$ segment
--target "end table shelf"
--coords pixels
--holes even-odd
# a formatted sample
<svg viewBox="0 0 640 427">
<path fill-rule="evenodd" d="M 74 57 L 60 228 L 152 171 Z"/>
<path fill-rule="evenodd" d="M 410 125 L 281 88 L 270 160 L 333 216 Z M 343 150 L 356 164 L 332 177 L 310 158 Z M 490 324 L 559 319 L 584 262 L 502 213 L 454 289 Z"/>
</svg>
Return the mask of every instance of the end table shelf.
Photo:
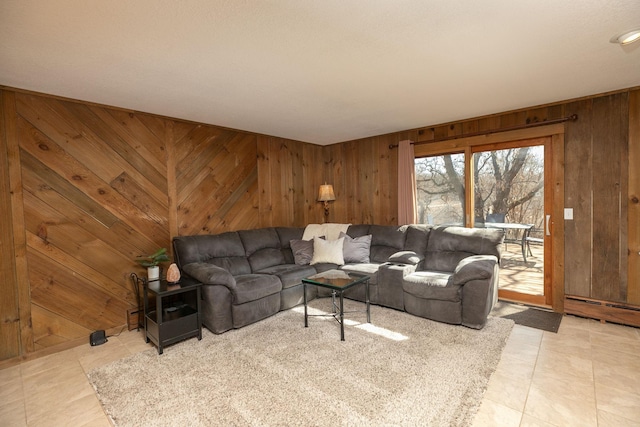
<svg viewBox="0 0 640 427">
<path fill-rule="evenodd" d="M 180 282 L 172 283 L 163 280 L 149 281 L 144 288 L 144 306 L 145 340 L 153 342 L 158 348 L 158 353 L 162 355 L 164 346 L 195 336 L 200 340 L 202 336 L 202 324 L 200 311 L 201 283 L 193 279 L 181 278 Z M 150 294 L 155 294 L 155 308 L 150 308 Z"/>
</svg>

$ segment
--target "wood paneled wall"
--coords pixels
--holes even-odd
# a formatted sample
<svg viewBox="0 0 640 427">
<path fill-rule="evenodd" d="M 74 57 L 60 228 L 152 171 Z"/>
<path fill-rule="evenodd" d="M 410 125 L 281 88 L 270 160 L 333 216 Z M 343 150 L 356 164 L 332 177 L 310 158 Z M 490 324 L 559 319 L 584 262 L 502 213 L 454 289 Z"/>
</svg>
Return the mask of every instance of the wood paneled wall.
<svg viewBox="0 0 640 427">
<path fill-rule="evenodd" d="M 566 221 L 565 233 L 566 251 L 565 289 L 568 294 L 610 301 L 627 302 L 627 220 L 628 214 L 627 210 L 629 166 L 628 162 L 629 136 L 628 92 L 567 104 L 566 109 L 579 115 L 579 120 L 568 125 L 566 137 L 565 170 L 565 206 L 574 208 L 574 221 Z"/>
<path fill-rule="evenodd" d="M 325 181 L 330 180 L 330 176 L 326 176 L 323 158 L 323 147 L 275 137 L 258 136 L 258 171 L 260 187 L 259 191 L 260 227 L 271 226 L 301 227 L 311 223 L 322 223 L 324 219 L 324 212 L 321 204 L 317 200 L 319 186 Z"/>
<path fill-rule="evenodd" d="M 389 145 L 398 143 L 405 133 L 367 138 L 324 147 L 325 175 L 329 183 L 333 184 L 336 197 L 336 201 L 332 203 L 329 221 L 341 223 L 364 224 L 377 224 L 388 225 L 397 224 L 398 208 L 397 204 L 398 168 L 397 150 L 390 150 Z"/>
<path fill-rule="evenodd" d="M 411 130 L 399 133 L 347 142 L 328 147 L 337 159 L 332 161 L 338 166 L 350 159 L 348 168 L 358 167 L 358 172 L 345 172 L 338 169 L 338 176 L 346 178 L 341 184 L 348 197 L 355 197 L 348 204 L 353 207 L 364 198 L 357 211 L 340 211 L 340 220 L 358 222 L 359 218 L 367 222 L 394 223 L 394 196 L 380 204 L 366 198 L 375 190 L 368 181 L 369 177 L 381 176 L 395 186 L 394 154 L 385 149 L 383 141 L 392 142 L 408 138 L 421 144 L 420 152 L 428 151 L 428 143 L 446 138 L 504 131 L 515 126 L 562 118 L 577 113 L 578 121 L 565 123 L 564 206 L 574 208 L 574 220 L 565 222 L 565 275 L 564 289 L 567 295 L 640 306 L 640 207 L 639 199 L 640 127 L 640 90 L 634 89 L 585 99 Z M 367 195 L 357 191 L 362 184 L 367 185 Z"/>
<path fill-rule="evenodd" d="M 428 127 L 325 146 L 321 146 L 8 89 L 0 89 L 0 272 L 4 280 L 0 284 L 0 360 L 84 340 L 92 330 L 113 328 L 124 324 L 126 309 L 136 304 L 128 276 L 131 271 L 143 272 L 134 262 L 135 256 L 170 246 L 170 236 L 210 233 L 267 226 L 300 226 L 324 221 L 322 204 L 316 201 L 318 188 L 324 181 L 334 185 L 337 200 L 331 203 L 329 222 L 397 224 L 397 150 L 388 148 L 404 139 L 427 143 L 445 137 L 499 131 L 515 125 L 558 118 L 577 113 L 579 120 L 565 124 L 565 206 L 574 208 L 574 221 L 565 221 L 565 293 L 639 305 L 640 226 L 637 222 L 639 205 L 637 164 L 640 160 L 640 96 L 638 90 Z"/>
<path fill-rule="evenodd" d="M 144 275 L 144 270 L 134 262 L 136 256 L 153 252 L 159 247 L 170 247 L 170 237 L 176 235 L 211 233 L 256 227 L 270 222 L 260 219 L 257 149 L 258 135 L 19 91 L 0 90 L 0 167 L 0 203 L 0 266 L 3 279 L 0 286 L 0 360 L 50 348 L 59 348 L 79 340 L 85 341 L 92 330 L 116 328 L 126 323 L 126 309 L 135 306 L 135 295 L 128 275 L 134 271 Z M 290 163 L 300 173 L 293 188 L 298 188 L 304 180 L 299 159 L 293 158 Z M 280 145 L 269 140 L 264 146 L 273 152 Z M 298 152 L 310 144 L 290 143 Z M 304 220 L 296 208 L 294 213 L 300 226 Z"/>
</svg>

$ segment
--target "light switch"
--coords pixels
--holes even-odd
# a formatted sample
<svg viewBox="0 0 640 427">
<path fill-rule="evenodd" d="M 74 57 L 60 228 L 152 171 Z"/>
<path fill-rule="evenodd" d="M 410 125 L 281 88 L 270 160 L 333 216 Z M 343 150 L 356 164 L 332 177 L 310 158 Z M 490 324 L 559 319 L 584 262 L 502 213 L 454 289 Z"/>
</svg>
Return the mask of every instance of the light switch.
<svg viewBox="0 0 640 427">
<path fill-rule="evenodd" d="M 573 220 L 573 208 L 564 208 L 564 219 L 567 220 Z"/>
</svg>

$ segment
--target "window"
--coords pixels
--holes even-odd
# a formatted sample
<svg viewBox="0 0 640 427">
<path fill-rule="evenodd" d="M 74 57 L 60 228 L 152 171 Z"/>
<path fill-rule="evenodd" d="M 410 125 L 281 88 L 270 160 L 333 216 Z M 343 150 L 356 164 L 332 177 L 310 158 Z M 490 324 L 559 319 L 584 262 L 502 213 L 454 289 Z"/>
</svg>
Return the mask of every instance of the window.
<svg viewBox="0 0 640 427">
<path fill-rule="evenodd" d="M 416 204 L 419 223 L 434 225 L 453 224 L 464 225 L 465 181 L 464 173 L 465 157 L 463 153 L 424 157 L 415 159 L 416 193 Z"/>
</svg>

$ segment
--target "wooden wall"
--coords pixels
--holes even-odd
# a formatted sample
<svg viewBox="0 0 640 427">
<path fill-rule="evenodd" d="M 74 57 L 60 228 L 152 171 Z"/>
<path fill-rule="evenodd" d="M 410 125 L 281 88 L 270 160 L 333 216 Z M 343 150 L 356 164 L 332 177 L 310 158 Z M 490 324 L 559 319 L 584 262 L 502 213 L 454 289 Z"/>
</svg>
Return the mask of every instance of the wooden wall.
<svg viewBox="0 0 640 427">
<path fill-rule="evenodd" d="M 274 183 L 283 178 L 286 169 L 292 193 L 301 194 L 306 176 L 300 158 L 320 154 L 322 148 L 308 144 L 267 140 L 254 134 L 7 89 L 0 91 L 0 203 L 0 271 L 4 280 L 0 282 L 0 360 L 85 341 L 92 330 L 118 328 L 126 323 L 126 309 L 135 306 L 135 297 L 129 278 L 130 272 L 145 272 L 134 261 L 136 256 L 153 252 L 159 247 L 170 247 L 170 238 L 175 235 L 211 233 L 269 225 L 301 225 L 311 216 L 302 214 L 296 198 L 268 219 L 261 217 L 259 181 L 260 174 L 269 183 L 271 173 L 276 173 Z M 278 154 L 276 168 L 258 161 L 258 138 L 262 150 Z M 284 194 L 276 187 L 272 206 L 279 206 Z M 314 196 L 308 194 L 310 210 L 314 213 Z"/>
<path fill-rule="evenodd" d="M 397 144 L 403 137 L 404 133 L 386 135 L 331 145 L 324 148 L 324 165 L 328 182 L 333 184 L 336 198 L 331 207 L 331 214 L 329 220 L 333 222 L 357 224 L 379 224 L 386 225 L 397 224 L 398 209 L 397 202 L 397 188 L 398 184 L 397 163 L 397 150 L 389 150 L 389 144 Z"/>
<path fill-rule="evenodd" d="M 326 181 L 331 182 L 331 177 L 326 174 L 323 159 L 323 147 L 275 137 L 259 136 L 257 162 L 260 187 L 259 192 L 259 226 L 292 226 L 301 227 L 311 223 L 322 223 L 324 219 L 324 213 L 321 203 L 317 202 L 319 186 Z"/>
<path fill-rule="evenodd" d="M 411 130 L 325 146 L 321 146 L 8 89 L 0 87 L 0 272 L 4 280 L 0 282 L 0 360 L 85 341 L 90 331 L 123 326 L 127 309 L 135 304 L 128 273 L 141 270 L 134 262 L 135 256 L 169 245 L 173 235 L 209 233 L 266 226 L 300 226 L 324 221 L 322 205 L 316 201 L 319 184 L 333 183 L 337 200 L 330 205 L 330 222 L 397 224 L 397 150 L 388 147 L 404 139 L 427 143 L 445 137 L 500 131 L 515 125 L 558 118 L 577 113 L 579 120 L 565 124 L 565 206 L 574 208 L 575 221 L 565 221 L 565 288 L 566 294 L 640 305 L 640 237 L 637 164 L 640 160 L 640 91 L 631 89 L 610 95 Z"/>
<path fill-rule="evenodd" d="M 360 198 L 365 198 L 374 190 L 369 183 L 367 194 L 355 192 L 362 183 L 367 185 L 369 177 L 383 177 L 395 186 L 394 154 L 385 149 L 384 142 L 409 139 L 422 144 L 421 152 L 428 151 L 429 142 L 450 138 L 504 131 L 515 126 L 547 121 L 578 114 L 578 121 L 565 123 L 565 151 L 564 155 L 565 195 L 564 206 L 574 208 L 574 221 L 565 221 L 564 256 L 564 287 L 566 295 L 636 306 L 640 305 L 640 193 L 640 177 L 638 165 L 640 161 L 640 89 L 634 89 L 579 100 L 411 130 L 399 133 L 347 142 L 329 147 L 336 156 L 335 165 L 351 159 L 348 168 L 357 167 L 359 172 L 339 172 L 338 176 L 346 178 L 341 184 L 348 195 L 355 195 L 348 205 L 357 205 Z M 357 212 L 357 217 L 374 222 L 394 223 L 393 197 L 387 200 L 382 203 L 366 199 L 357 210 L 341 212 L 340 220 L 357 222 L 350 212 Z"/>
<path fill-rule="evenodd" d="M 565 253 L 566 267 L 565 289 L 567 294 L 581 296 L 610 301 L 627 302 L 627 245 L 628 189 L 629 165 L 628 161 L 629 141 L 628 92 L 568 104 L 566 108 L 579 115 L 579 120 L 569 125 L 567 131 L 565 161 L 566 190 L 565 205 L 574 209 L 574 220 L 566 222 L 565 233 L 566 249 Z"/>
</svg>

